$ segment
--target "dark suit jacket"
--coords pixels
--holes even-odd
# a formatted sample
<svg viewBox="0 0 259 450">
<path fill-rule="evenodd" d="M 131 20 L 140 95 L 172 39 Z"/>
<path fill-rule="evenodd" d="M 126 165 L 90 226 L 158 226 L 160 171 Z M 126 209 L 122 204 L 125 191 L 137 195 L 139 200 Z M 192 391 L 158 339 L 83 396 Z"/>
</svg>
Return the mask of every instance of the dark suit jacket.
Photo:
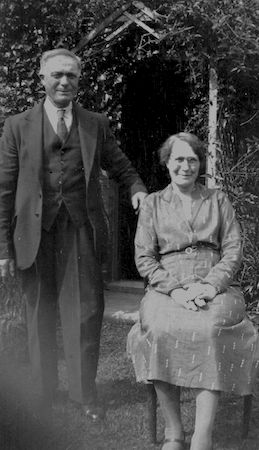
<svg viewBox="0 0 259 450">
<path fill-rule="evenodd" d="M 41 237 L 43 162 L 42 126 L 43 102 L 41 102 L 31 109 L 11 117 L 6 120 L 0 147 L 0 259 L 11 258 L 15 257 L 17 266 L 22 269 L 30 267 L 36 258 Z M 107 171 L 110 177 L 131 189 L 131 195 L 139 191 L 146 191 L 145 187 L 127 158 L 118 147 L 116 141 L 109 128 L 108 119 L 103 115 L 85 110 L 74 102 L 77 118 L 86 186 L 86 204 L 95 239 L 95 246 L 98 256 L 102 254 L 104 246 L 107 242 L 107 231 L 104 218 L 100 184 L 99 179 L 100 167 Z"/>
</svg>

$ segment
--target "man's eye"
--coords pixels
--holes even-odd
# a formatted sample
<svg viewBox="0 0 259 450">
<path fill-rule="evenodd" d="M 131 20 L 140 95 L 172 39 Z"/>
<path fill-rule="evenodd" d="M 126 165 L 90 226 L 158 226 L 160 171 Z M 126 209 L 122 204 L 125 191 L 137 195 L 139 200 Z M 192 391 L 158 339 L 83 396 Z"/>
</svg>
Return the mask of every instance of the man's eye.
<svg viewBox="0 0 259 450">
<path fill-rule="evenodd" d="M 176 158 L 176 161 L 181 163 L 182 161 L 183 163 L 184 159 L 185 158 L 180 157 Z"/>
<path fill-rule="evenodd" d="M 51 74 L 53 78 L 58 79 L 63 78 L 61 77 L 66 76 L 68 79 L 73 80 L 77 78 L 77 75 L 72 73 L 67 73 L 67 74 L 60 72 L 61 73 L 57 72 Z"/>
<path fill-rule="evenodd" d="M 55 79 L 61 78 L 63 74 L 61 73 L 52 73 L 52 77 L 57 78 Z"/>
</svg>

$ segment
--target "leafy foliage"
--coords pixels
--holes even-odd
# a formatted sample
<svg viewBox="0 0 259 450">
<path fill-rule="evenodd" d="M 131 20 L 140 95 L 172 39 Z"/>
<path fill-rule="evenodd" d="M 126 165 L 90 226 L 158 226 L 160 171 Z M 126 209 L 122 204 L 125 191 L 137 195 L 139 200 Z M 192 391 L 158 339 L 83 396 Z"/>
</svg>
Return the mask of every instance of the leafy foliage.
<svg viewBox="0 0 259 450">
<path fill-rule="evenodd" d="M 259 175 L 259 138 L 250 138 L 245 141 L 246 152 L 237 158 L 231 151 L 229 144 L 229 139 L 226 139 L 227 130 L 221 130 L 222 138 L 222 153 L 219 162 L 219 178 L 233 204 L 242 227 L 244 248 L 243 264 L 239 275 L 240 281 L 243 288 L 248 305 L 248 309 L 253 317 L 258 314 L 259 286 L 259 200 L 259 187 L 258 183 Z"/>
<path fill-rule="evenodd" d="M 1 300 L 0 307 L 0 351 L 5 350 L 9 350 L 13 345 L 19 341 L 24 329 L 25 322 L 25 318 L 24 303 L 22 300 L 22 294 L 20 280 L 8 280 L 8 282 L 0 284 L 0 296 Z"/>
</svg>

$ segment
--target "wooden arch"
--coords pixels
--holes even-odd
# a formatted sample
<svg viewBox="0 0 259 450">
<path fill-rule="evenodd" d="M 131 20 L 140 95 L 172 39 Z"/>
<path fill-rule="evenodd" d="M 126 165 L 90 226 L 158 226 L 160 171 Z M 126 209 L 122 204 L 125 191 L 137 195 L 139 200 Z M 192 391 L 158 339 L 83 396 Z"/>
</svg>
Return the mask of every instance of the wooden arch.
<svg viewBox="0 0 259 450">
<path fill-rule="evenodd" d="M 75 53 L 79 53 L 82 49 L 87 48 L 87 57 L 94 57 L 101 50 L 110 46 L 133 25 L 141 28 L 143 32 L 142 39 L 142 45 L 144 49 L 146 44 L 153 42 L 160 42 L 168 35 L 162 16 L 155 11 L 145 6 L 144 2 L 136 1 L 131 1 L 116 10 L 106 18 L 86 36 L 82 37 L 77 46 L 72 49 Z M 217 133 L 218 123 L 218 108 L 217 104 L 218 82 L 216 69 L 212 66 L 209 72 L 208 101 L 208 132 L 207 185 L 210 187 L 215 187 L 217 183 L 217 153 L 219 149 L 219 143 Z M 177 29 L 176 34 L 181 33 L 187 29 Z M 61 41 L 59 45 L 63 45 Z"/>
</svg>

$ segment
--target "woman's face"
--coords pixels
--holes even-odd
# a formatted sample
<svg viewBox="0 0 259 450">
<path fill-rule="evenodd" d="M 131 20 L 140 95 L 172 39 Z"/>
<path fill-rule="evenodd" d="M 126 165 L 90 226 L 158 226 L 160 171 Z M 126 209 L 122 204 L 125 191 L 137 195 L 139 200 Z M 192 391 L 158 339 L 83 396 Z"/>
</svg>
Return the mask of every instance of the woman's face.
<svg viewBox="0 0 259 450">
<path fill-rule="evenodd" d="M 194 185 L 199 173 L 200 163 L 198 156 L 194 152 L 190 145 L 186 142 L 179 140 L 177 140 L 173 145 L 170 157 L 168 161 L 167 166 L 172 182 L 176 184 L 181 190 L 191 190 Z"/>
</svg>

